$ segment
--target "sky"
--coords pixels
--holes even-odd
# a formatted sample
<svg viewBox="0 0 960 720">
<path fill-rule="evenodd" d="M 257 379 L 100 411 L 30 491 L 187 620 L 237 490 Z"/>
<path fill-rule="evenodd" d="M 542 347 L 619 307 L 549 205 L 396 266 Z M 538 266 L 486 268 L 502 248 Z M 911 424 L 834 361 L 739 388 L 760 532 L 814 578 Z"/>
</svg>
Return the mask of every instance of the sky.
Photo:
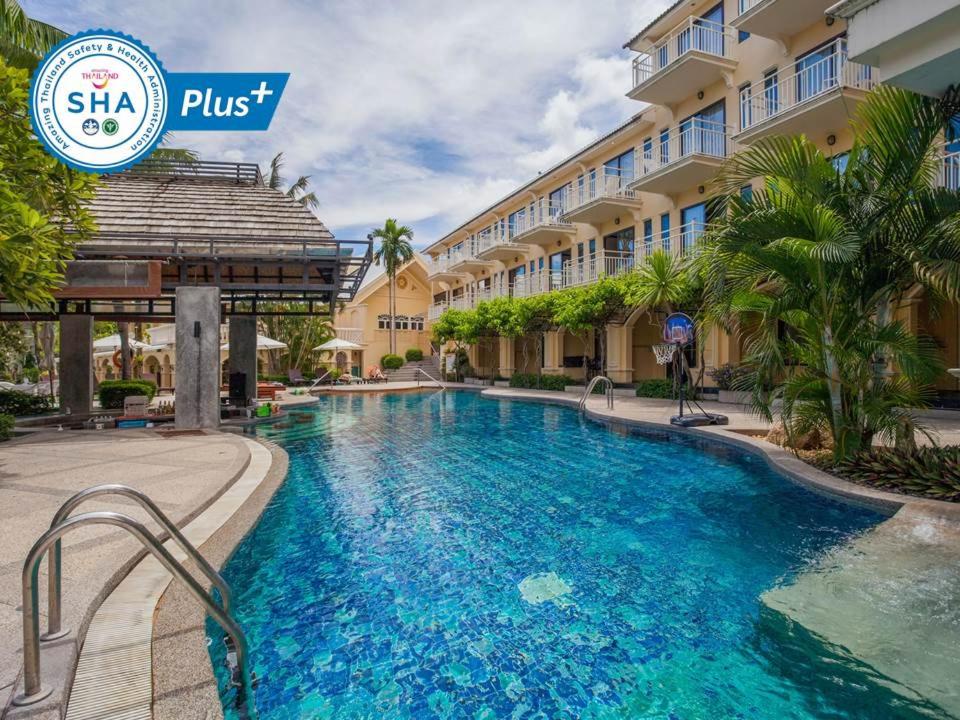
<svg viewBox="0 0 960 720">
<path fill-rule="evenodd" d="M 120 0 L 23 0 L 26 13 L 73 33 L 98 27 L 126 32 L 150 46 L 168 71 L 291 72 L 290 80 L 268 132 L 178 132 L 174 145 L 199 151 L 203 159 L 256 162 L 265 167 L 276 153 L 284 152 L 288 181 L 307 174 L 321 203 L 316 213 L 340 239 L 359 239 L 390 216 L 413 228 L 416 248 L 431 244 L 492 203 L 636 113 L 643 107 L 625 97 L 630 81 L 630 54 L 620 46 L 670 5 L 670 0 L 343 0 L 338 2 L 258 0 L 166 0 L 144 4 Z"/>
</svg>

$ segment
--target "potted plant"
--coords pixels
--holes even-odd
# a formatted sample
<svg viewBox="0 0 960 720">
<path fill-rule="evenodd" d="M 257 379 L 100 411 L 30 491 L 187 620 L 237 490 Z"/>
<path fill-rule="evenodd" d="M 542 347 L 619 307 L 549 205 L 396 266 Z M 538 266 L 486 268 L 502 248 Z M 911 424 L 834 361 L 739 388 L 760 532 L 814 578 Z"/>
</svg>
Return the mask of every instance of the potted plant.
<svg viewBox="0 0 960 720">
<path fill-rule="evenodd" d="M 708 375 L 712 378 L 718 390 L 718 402 L 743 405 L 750 402 L 750 392 L 742 389 L 738 382 L 746 373 L 746 369 L 742 367 L 728 363 L 709 370 Z"/>
</svg>

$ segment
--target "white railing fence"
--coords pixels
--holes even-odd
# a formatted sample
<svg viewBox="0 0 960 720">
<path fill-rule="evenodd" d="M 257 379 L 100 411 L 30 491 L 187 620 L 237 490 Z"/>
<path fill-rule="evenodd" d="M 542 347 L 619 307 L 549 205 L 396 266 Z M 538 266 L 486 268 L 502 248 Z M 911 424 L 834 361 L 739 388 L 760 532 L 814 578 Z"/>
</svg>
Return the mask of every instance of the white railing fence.
<svg viewBox="0 0 960 720">
<path fill-rule="evenodd" d="M 665 236 L 656 231 L 651 238 L 640 238 L 636 244 L 637 264 L 641 263 L 646 257 L 658 251 L 662 251 L 679 256 L 688 254 L 696 248 L 698 242 L 706 231 L 706 227 L 700 222 L 692 222 L 683 226 L 677 231 Z"/>
<path fill-rule="evenodd" d="M 960 191 L 960 150 L 952 150 L 946 149 L 941 165 L 940 178 L 940 186 L 955 191 Z"/>
<path fill-rule="evenodd" d="M 335 331 L 336 338 L 359 344 L 363 344 L 363 328 L 336 328 Z"/>
<path fill-rule="evenodd" d="M 552 203 L 542 199 L 534 203 L 515 219 L 512 225 L 510 235 L 514 237 L 535 228 L 545 226 L 557 226 L 572 227 L 571 223 L 564 221 L 562 217 L 564 210 L 561 204 Z"/>
<path fill-rule="evenodd" d="M 730 58 L 734 42 L 734 34 L 731 28 L 721 24 L 695 17 L 690 17 L 657 42 L 649 51 L 640 54 L 633 62 L 633 86 L 637 87 L 679 59 L 688 52 L 697 51 L 723 58 Z"/>
<path fill-rule="evenodd" d="M 871 67 L 848 61 L 845 39 L 835 43 L 829 55 L 790 74 L 772 75 L 740 90 L 740 114 L 741 130 L 746 130 L 809 100 L 841 87 L 853 88 L 867 91 L 875 88 L 876 82 Z"/>
<path fill-rule="evenodd" d="M 565 212 L 569 212 L 598 199 L 615 199 L 622 198 L 637 199 L 639 195 L 628 187 L 635 179 L 632 170 L 623 170 L 616 168 L 603 167 L 592 171 L 583 177 L 582 185 L 577 182 L 568 188 L 565 194 Z"/>
<path fill-rule="evenodd" d="M 676 127 L 670 129 L 666 137 L 655 138 L 652 146 L 639 154 L 636 160 L 636 177 L 641 178 L 692 155 L 703 155 L 719 158 L 727 158 L 733 150 L 728 128 L 720 123 L 694 118 Z"/>
<path fill-rule="evenodd" d="M 580 258 L 574 258 L 565 262 L 563 268 L 562 283 L 563 287 L 570 287 L 597 282 L 600 278 L 617 276 L 631 271 L 636 265 L 635 252 L 600 251 Z"/>
</svg>

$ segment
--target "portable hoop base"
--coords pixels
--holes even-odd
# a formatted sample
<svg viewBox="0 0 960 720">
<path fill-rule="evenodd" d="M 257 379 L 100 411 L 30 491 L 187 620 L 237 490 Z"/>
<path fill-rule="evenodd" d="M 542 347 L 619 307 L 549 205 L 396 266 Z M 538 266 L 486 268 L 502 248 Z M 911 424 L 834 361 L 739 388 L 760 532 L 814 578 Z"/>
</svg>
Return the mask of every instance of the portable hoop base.
<svg viewBox="0 0 960 720">
<path fill-rule="evenodd" d="M 672 416 L 670 422 L 671 424 L 680 427 L 696 427 L 712 425 L 717 425 L 721 426 L 730 424 L 727 416 L 720 414 L 702 412 L 698 413 Z"/>
</svg>

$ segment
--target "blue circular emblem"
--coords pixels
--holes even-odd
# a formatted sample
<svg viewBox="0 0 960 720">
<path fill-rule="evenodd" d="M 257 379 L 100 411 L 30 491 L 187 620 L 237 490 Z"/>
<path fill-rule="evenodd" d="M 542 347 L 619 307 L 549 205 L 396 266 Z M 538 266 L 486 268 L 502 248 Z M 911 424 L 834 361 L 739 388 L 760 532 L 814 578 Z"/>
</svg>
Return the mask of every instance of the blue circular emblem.
<svg viewBox="0 0 960 720">
<path fill-rule="evenodd" d="M 30 116 L 36 136 L 53 155 L 69 166 L 82 171 L 94 173 L 118 172 L 146 158 L 161 140 L 168 110 L 168 92 L 165 74 L 160 62 L 147 46 L 136 39 L 119 32 L 101 29 L 83 32 L 62 41 L 45 56 L 34 73 L 30 94 Z M 101 127 L 115 129 L 113 133 L 101 132 Z"/>
</svg>

